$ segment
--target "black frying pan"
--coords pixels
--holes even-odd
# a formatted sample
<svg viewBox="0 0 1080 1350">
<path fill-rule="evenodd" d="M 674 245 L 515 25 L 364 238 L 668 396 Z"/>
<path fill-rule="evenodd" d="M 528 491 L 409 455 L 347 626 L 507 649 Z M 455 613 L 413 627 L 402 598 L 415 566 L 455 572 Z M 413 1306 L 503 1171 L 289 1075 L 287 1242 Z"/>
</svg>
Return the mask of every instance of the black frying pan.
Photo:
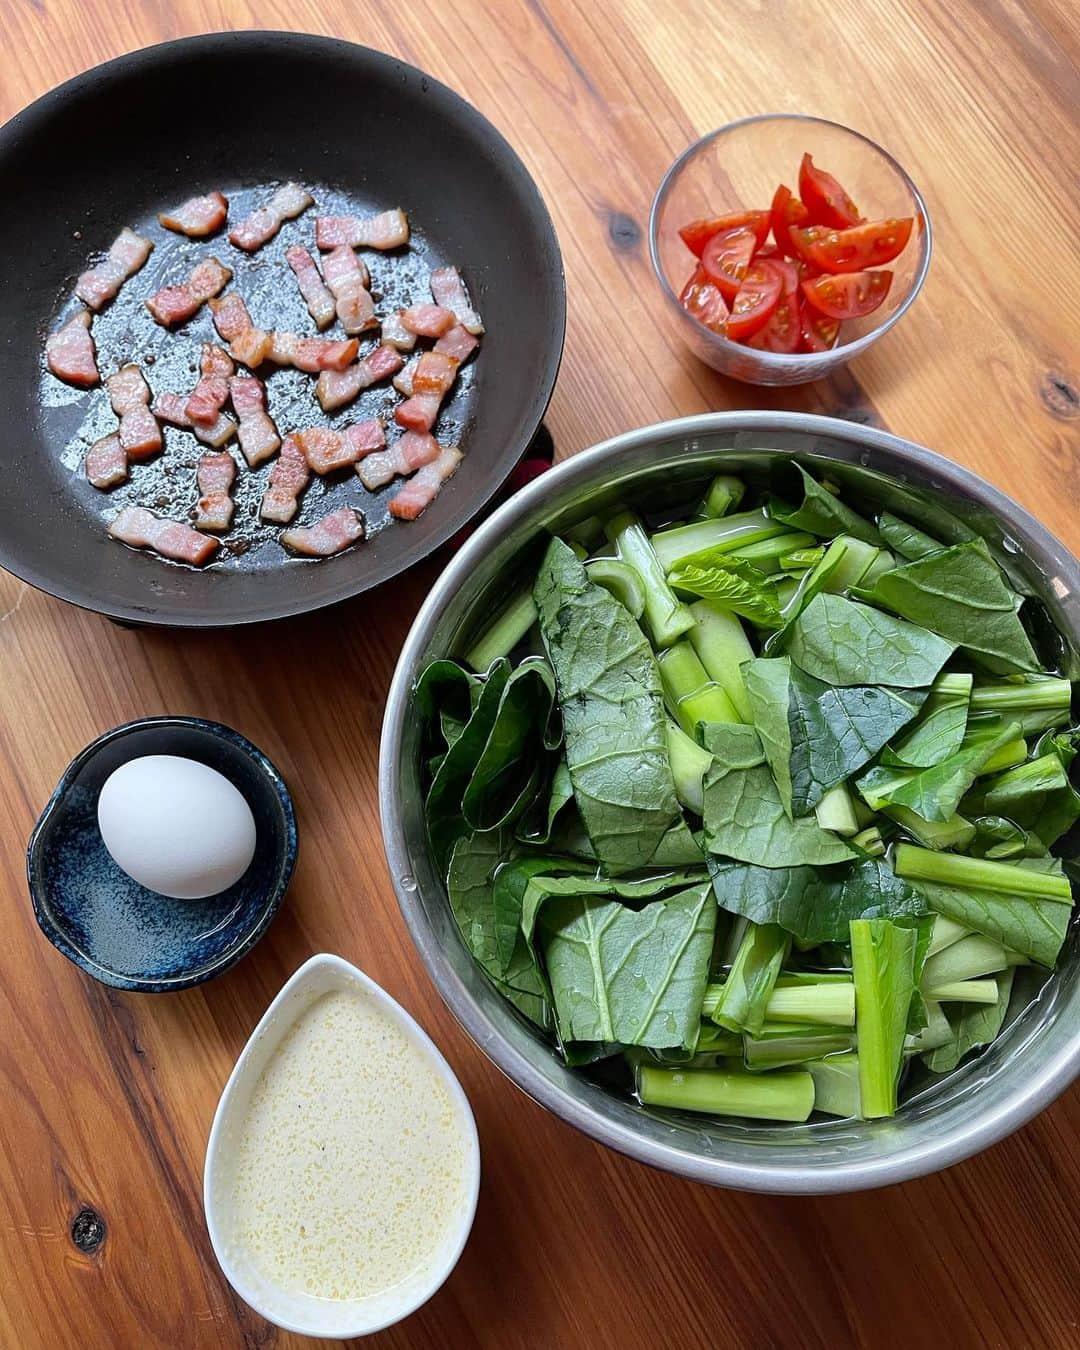
<svg viewBox="0 0 1080 1350">
<path fill-rule="evenodd" d="M 550 398 L 561 354 L 565 320 L 564 278 L 557 238 L 540 194 L 515 152 L 488 121 L 453 92 L 416 69 L 375 51 L 315 36 L 253 32 L 206 36 L 164 44 L 119 58 L 61 85 L 0 128 L 0 175 L 7 207 L 0 215 L 0 332 L 0 439 L 4 457 L 0 504 L 0 565 L 51 594 L 125 621 L 208 627 L 284 617 L 332 603 L 391 578 L 440 546 L 492 497 L 535 433 Z M 214 335 L 205 309 L 170 341 L 150 320 L 141 302 L 163 283 L 184 277 L 194 257 L 211 251 L 233 268 L 258 324 L 315 333 L 280 254 L 293 239 L 313 247 L 313 209 L 250 259 L 220 237 L 196 247 L 157 227 L 157 213 L 197 192 L 220 188 L 233 199 L 230 221 L 245 212 L 258 185 L 291 179 L 308 184 L 323 215 L 404 206 L 414 230 L 415 257 L 367 256 L 374 284 L 406 299 L 412 282 L 443 261 L 459 265 L 488 329 L 477 359 L 465 369 L 436 429 L 441 440 L 459 440 L 467 458 L 427 512 L 413 523 L 388 522 L 387 489 L 369 495 L 353 474 L 311 484 L 298 524 L 348 502 L 364 511 L 370 538 L 341 556 L 316 562 L 290 558 L 255 514 L 268 466 L 244 481 L 238 496 L 238 548 L 202 571 L 168 563 L 107 538 L 106 523 L 126 500 L 182 518 L 197 496 L 193 474 L 200 446 L 184 432 L 167 431 L 165 455 L 133 470 L 132 483 L 103 495 L 86 482 L 79 463 L 84 445 L 115 427 L 103 388 L 79 396 L 44 371 L 43 339 L 70 308 L 74 278 L 125 224 L 156 239 L 150 261 L 94 323 L 101 373 L 157 352 L 147 374 L 155 391 L 191 388 L 200 343 Z M 269 377 L 270 408 L 283 432 L 317 421 L 342 425 L 392 408 L 394 396 L 383 386 L 327 420 L 314 401 L 311 377 L 284 370 Z"/>
</svg>

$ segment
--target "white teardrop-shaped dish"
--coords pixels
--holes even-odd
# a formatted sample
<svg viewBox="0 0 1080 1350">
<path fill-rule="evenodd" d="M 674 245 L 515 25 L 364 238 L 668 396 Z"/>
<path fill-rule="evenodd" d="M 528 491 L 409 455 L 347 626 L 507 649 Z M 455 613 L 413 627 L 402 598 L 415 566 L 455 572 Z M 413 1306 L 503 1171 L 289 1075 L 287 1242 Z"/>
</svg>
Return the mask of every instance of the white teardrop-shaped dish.
<svg viewBox="0 0 1080 1350">
<path fill-rule="evenodd" d="M 288 1331 L 315 1337 L 346 1339 L 375 1333 L 411 1314 L 438 1290 L 457 1263 L 472 1227 L 478 1195 L 480 1170 L 479 1147 L 474 1118 L 464 1091 L 443 1055 L 416 1021 L 377 984 L 351 964 L 336 955 L 319 954 L 306 961 L 285 984 L 263 1016 L 243 1050 L 222 1093 L 209 1137 L 204 1174 L 204 1204 L 211 1243 L 225 1276 L 242 1299 L 267 1320 Z M 356 991 L 371 999 L 421 1053 L 444 1084 L 459 1118 L 465 1153 L 464 1197 L 443 1242 L 429 1263 L 387 1291 L 356 1299 L 332 1299 L 307 1295 L 271 1282 L 231 1239 L 226 1214 L 234 1158 L 253 1093 L 267 1065 L 298 1018 L 325 994 Z"/>
</svg>

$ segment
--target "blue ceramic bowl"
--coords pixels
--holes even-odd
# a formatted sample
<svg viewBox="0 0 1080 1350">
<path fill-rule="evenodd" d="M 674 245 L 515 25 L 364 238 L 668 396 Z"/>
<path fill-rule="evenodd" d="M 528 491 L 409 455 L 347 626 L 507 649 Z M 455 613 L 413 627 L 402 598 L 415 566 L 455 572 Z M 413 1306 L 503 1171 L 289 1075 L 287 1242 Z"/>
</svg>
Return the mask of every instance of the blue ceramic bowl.
<svg viewBox="0 0 1080 1350">
<path fill-rule="evenodd" d="M 291 799 L 281 775 L 261 751 L 235 731 L 220 724 L 189 717 L 154 717 L 127 723 L 104 734 L 81 752 L 68 767 L 31 835 L 27 855 L 28 884 L 39 927 L 62 954 L 100 982 L 120 989 L 148 992 L 176 991 L 200 984 L 229 968 L 251 949 L 266 930 L 280 904 L 294 868 L 297 849 L 297 828 Z M 223 774 L 242 794 L 252 809 L 257 831 L 255 857 L 242 878 L 222 894 L 202 901 L 168 899 L 143 887 L 122 871 L 107 852 L 97 825 L 97 801 L 103 783 L 120 764 L 152 753 L 194 758 Z"/>
</svg>

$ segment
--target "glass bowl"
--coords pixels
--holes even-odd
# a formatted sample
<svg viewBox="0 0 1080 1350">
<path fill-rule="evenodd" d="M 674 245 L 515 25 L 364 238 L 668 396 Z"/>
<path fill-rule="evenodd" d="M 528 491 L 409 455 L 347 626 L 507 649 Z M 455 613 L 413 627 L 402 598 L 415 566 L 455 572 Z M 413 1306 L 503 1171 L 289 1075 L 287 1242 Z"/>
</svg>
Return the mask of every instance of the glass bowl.
<svg viewBox="0 0 1080 1350">
<path fill-rule="evenodd" d="M 920 291 L 930 263 L 931 227 L 923 198 L 907 174 L 886 151 L 861 134 L 827 120 L 796 114 L 763 114 L 731 123 L 693 143 L 673 164 L 657 190 L 650 216 L 650 249 L 655 272 L 687 345 L 701 360 L 718 371 L 747 383 L 771 386 L 793 385 L 823 378 L 866 350 L 901 319 Z M 778 184 L 786 183 L 797 196 L 799 162 L 806 151 L 814 157 L 815 165 L 837 176 L 867 219 L 914 216 L 915 226 L 905 250 L 889 265 L 895 276 L 885 303 L 867 317 L 842 323 L 838 346 L 825 352 L 785 354 L 757 350 L 731 341 L 710 330 L 685 311 L 677 298 L 694 269 L 694 258 L 679 236 L 679 227 L 698 218 L 718 216 L 746 209 L 768 209 Z"/>
</svg>

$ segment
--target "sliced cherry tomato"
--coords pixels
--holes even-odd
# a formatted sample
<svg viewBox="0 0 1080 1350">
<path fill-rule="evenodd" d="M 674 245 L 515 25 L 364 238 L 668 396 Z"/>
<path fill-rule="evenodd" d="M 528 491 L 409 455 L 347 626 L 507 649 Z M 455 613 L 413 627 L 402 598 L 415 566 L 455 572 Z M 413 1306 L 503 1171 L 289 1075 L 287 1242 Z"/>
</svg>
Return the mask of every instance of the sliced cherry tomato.
<svg viewBox="0 0 1080 1350">
<path fill-rule="evenodd" d="M 812 249 L 831 234 L 836 232 L 823 225 L 809 225 L 798 227 L 792 227 L 789 234 L 792 244 L 792 257 L 813 268 L 816 273 L 822 270 L 812 255 Z"/>
<path fill-rule="evenodd" d="M 799 172 L 799 188 L 800 196 L 808 211 L 808 223 L 825 225 L 837 229 L 844 229 L 860 223 L 862 219 L 857 207 L 840 183 L 830 174 L 814 167 L 811 155 L 807 153 L 802 156 Z"/>
<path fill-rule="evenodd" d="M 703 268 L 699 265 L 685 286 L 679 298 L 685 310 L 706 327 L 718 333 L 724 334 L 729 311 L 727 303 L 718 288 L 708 277 Z"/>
<path fill-rule="evenodd" d="M 773 352 L 789 354 L 797 350 L 800 339 L 799 296 L 797 287 L 790 292 L 783 290 L 775 309 L 763 327 L 747 340 L 747 345 L 754 348 Z"/>
<path fill-rule="evenodd" d="M 801 295 L 799 301 L 799 350 L 814 353 L 828 350 L 835 346 L 838 337 L 840 325 L 839 320 L 829 318 L 817 312 Z"/>
<path fill-rule="evenodd" d="M 745 211 L 709 219 L 698 219 L 679 229 L 679 233 L 684 243 L 697 257 L 701 258 L 706 244 L 714 235 L 744 226 L 749 228 L 754 232 L 759 247 L 763 244 L 770 226 L 769 213 L 764 211 Z"/>
<path fill-rule="evenodd" d="M 888 294 L 893 276 L 891 270 L 879 270 L 835 275 L 825 275 L 802 281 L 801 290 L 814 309 L 828 317 L 840 320 L 861 317 L 876 310 Z"/>
<path fill-rule="evenodd" d="M 789 233 L 792 226 L 801 225 L 809 218 L 806 206 L 782 183 L 777 189 L 772 201 L 770 216 L 773 236 L 779 250 L 790 257 L 796 253 Z"/>
<path fill-rule="evenodd" d="M 800 271 L 793 262 L 779 256 L 766 258 L 763 252 L 755 256 L 755 262 L 761 260 L 768 260 L 771 266 L 780 272 L 782 280 L 782 296 L 797 295 L 801 279 Z"/>
<path fill-rule="evenodd" d="M 784 278 L 774 259 L 766 259 L 755 261 L 746 269 L 744 278 L 733 302 L 727 325 L 727 336 L 734 341 L 744 341 L 763 328 L 776 309 L 783 292 Z"/>
<path fill-rule="evenodd" d="M 831 231 L 816 227 L 811 231 L 800 231 L 802 235 L 814 234 L 813 239 L 803 240 L 804 256 L 822 271 L 836 274 L 858 271 L 890 262 L 900 254 L 909 240 L 913 224 L 913 218 L 903 218 L 864 223 L 845 230 Z"/>
<path fill-rule="evenodd" d="M 757 246 L 757 238 L 753 230 L 745 225 L 716 234 L 707 241 L 702 257 L 701 263 L 710 280 L 714 282 L 728 301 L 734 300 L 742 282 Z"/>
</svg>

